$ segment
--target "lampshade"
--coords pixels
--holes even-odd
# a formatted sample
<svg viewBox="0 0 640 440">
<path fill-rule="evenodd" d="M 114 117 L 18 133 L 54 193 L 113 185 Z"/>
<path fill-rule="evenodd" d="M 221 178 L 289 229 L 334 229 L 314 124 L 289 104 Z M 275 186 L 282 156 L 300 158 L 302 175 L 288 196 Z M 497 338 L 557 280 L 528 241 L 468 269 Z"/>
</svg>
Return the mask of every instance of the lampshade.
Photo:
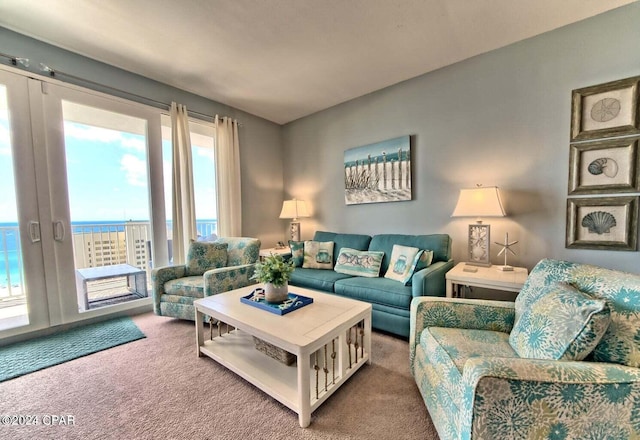
<svg viewBox="0 0 640 440">
<path fill-rule="evenodd" d="M 503 208 L 498 189 L 497 187 L 476 187 L 478 188 L 464 189 L 460 190 L 459 198 L 456 206 L 451 216 L 454 217 L 501 217 L 506 215 Z"/>
<path fill-rule="evenodd" d="M 305 217 L 309 217 L 309 215 L 305 201 L 293 199 L 291 200 L 284 200 L 282 208 L 279 218 L 286 219 L 295 219 Z"/>
</svg>

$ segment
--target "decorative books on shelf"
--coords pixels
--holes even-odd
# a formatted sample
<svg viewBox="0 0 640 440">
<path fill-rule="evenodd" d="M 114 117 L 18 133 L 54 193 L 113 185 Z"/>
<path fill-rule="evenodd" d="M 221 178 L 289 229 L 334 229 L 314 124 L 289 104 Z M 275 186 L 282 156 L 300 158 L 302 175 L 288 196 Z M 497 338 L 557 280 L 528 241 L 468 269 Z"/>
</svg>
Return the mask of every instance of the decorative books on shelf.
<svg viewBox="0 0 640 440">
<path fill-rule="evenodd" d="M 259 288 L 253 291 L 248 295 L 240 298 L 241 302 L 279 315 L 284 315 L 314 302 L 312 298 L 292 293 L 288 293 L 288 299 L 281 303 L 272 303 L 265 301 L 263 290 Z"/>
</svg>

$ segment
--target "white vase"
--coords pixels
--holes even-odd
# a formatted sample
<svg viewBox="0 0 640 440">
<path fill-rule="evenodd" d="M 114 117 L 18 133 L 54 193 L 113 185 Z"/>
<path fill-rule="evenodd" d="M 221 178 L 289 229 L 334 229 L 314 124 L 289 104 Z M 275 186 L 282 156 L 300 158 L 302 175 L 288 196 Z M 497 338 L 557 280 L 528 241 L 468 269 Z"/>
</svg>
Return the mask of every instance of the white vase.
<svg viewBox="0 0 640 440">
<path fill-rule="evenodd" d="M 288 283 L 284 282 L 286 283 L 282 286 L 276 286 L 272 283 L 264 283 L 265 299 L 267 302 L 276 303 L 285 301 L 288 297 Z"/>
</svg>

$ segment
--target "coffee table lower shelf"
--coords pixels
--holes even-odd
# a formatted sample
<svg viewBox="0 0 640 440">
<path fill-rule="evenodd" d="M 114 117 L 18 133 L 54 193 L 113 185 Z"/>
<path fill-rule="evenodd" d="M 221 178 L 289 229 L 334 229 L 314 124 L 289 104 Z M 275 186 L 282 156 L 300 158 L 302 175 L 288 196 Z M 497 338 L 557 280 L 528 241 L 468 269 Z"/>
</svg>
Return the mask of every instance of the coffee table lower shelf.
<svg viewBox="0 0 640 440">
<path fill-rule="evenodd" d="M 310 355 L 308 363 L 302 361 L 298 355 L 296 364 L 288 366 L 257 350 L 251 335 L 237 329 L 205 341 L 199 347 L 199 352 L 213 359 L 277 400 L 300 415 L 300 426 L 307 427 L 310 414 L 328 398 L 365 363 L 369 363 L 369 354 L 361 345 L 356 349 L 353 343 L 348 346 L 346 334 L 338 335 Z M 298 383 L 309 383 L 309 407 L 301 403 L 306 393 L 299 393 Z M 300 382 L 299 374 L 303 374 L 303 369 L 307 371 L 308 380 Z M 332 344 L 335 344 L 336 353 L 335 360 L 331 358 Z M 325 365 L 325 345 L 327 349 L 327 361 Z M 316 372 L 315 365 L 319 367 Z"/>
</svg>

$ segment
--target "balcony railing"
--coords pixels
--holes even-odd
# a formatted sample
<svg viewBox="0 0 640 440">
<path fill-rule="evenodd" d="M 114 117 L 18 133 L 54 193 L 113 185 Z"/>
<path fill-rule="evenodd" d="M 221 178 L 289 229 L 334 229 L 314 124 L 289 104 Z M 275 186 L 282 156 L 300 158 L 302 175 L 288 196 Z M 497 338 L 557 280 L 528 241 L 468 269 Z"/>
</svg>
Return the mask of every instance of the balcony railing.
<svg viewBox="0 0 640 440">
<path fill-rule="evenodd" d="M 150 244 L 152 235 L 149 222 L 131 222 L 110 223 L 72 224 L 74 257 L 75 268 L 98 267 L 126 263 L 144 270 L 150 270 L 151 250 Z M 18 226 L 1 226 L 0 234 L 0 308 L 11 300 L 25 300 L 25 294 L 23 290 L 24 280 L 19 230 Z M 217 221 L 197 221 L 197 229 L 199 238 L 211 237 L 217 230 Z M 168 237 L 172 235 L 172 223 L 167 222 Z"/>
</svg>

